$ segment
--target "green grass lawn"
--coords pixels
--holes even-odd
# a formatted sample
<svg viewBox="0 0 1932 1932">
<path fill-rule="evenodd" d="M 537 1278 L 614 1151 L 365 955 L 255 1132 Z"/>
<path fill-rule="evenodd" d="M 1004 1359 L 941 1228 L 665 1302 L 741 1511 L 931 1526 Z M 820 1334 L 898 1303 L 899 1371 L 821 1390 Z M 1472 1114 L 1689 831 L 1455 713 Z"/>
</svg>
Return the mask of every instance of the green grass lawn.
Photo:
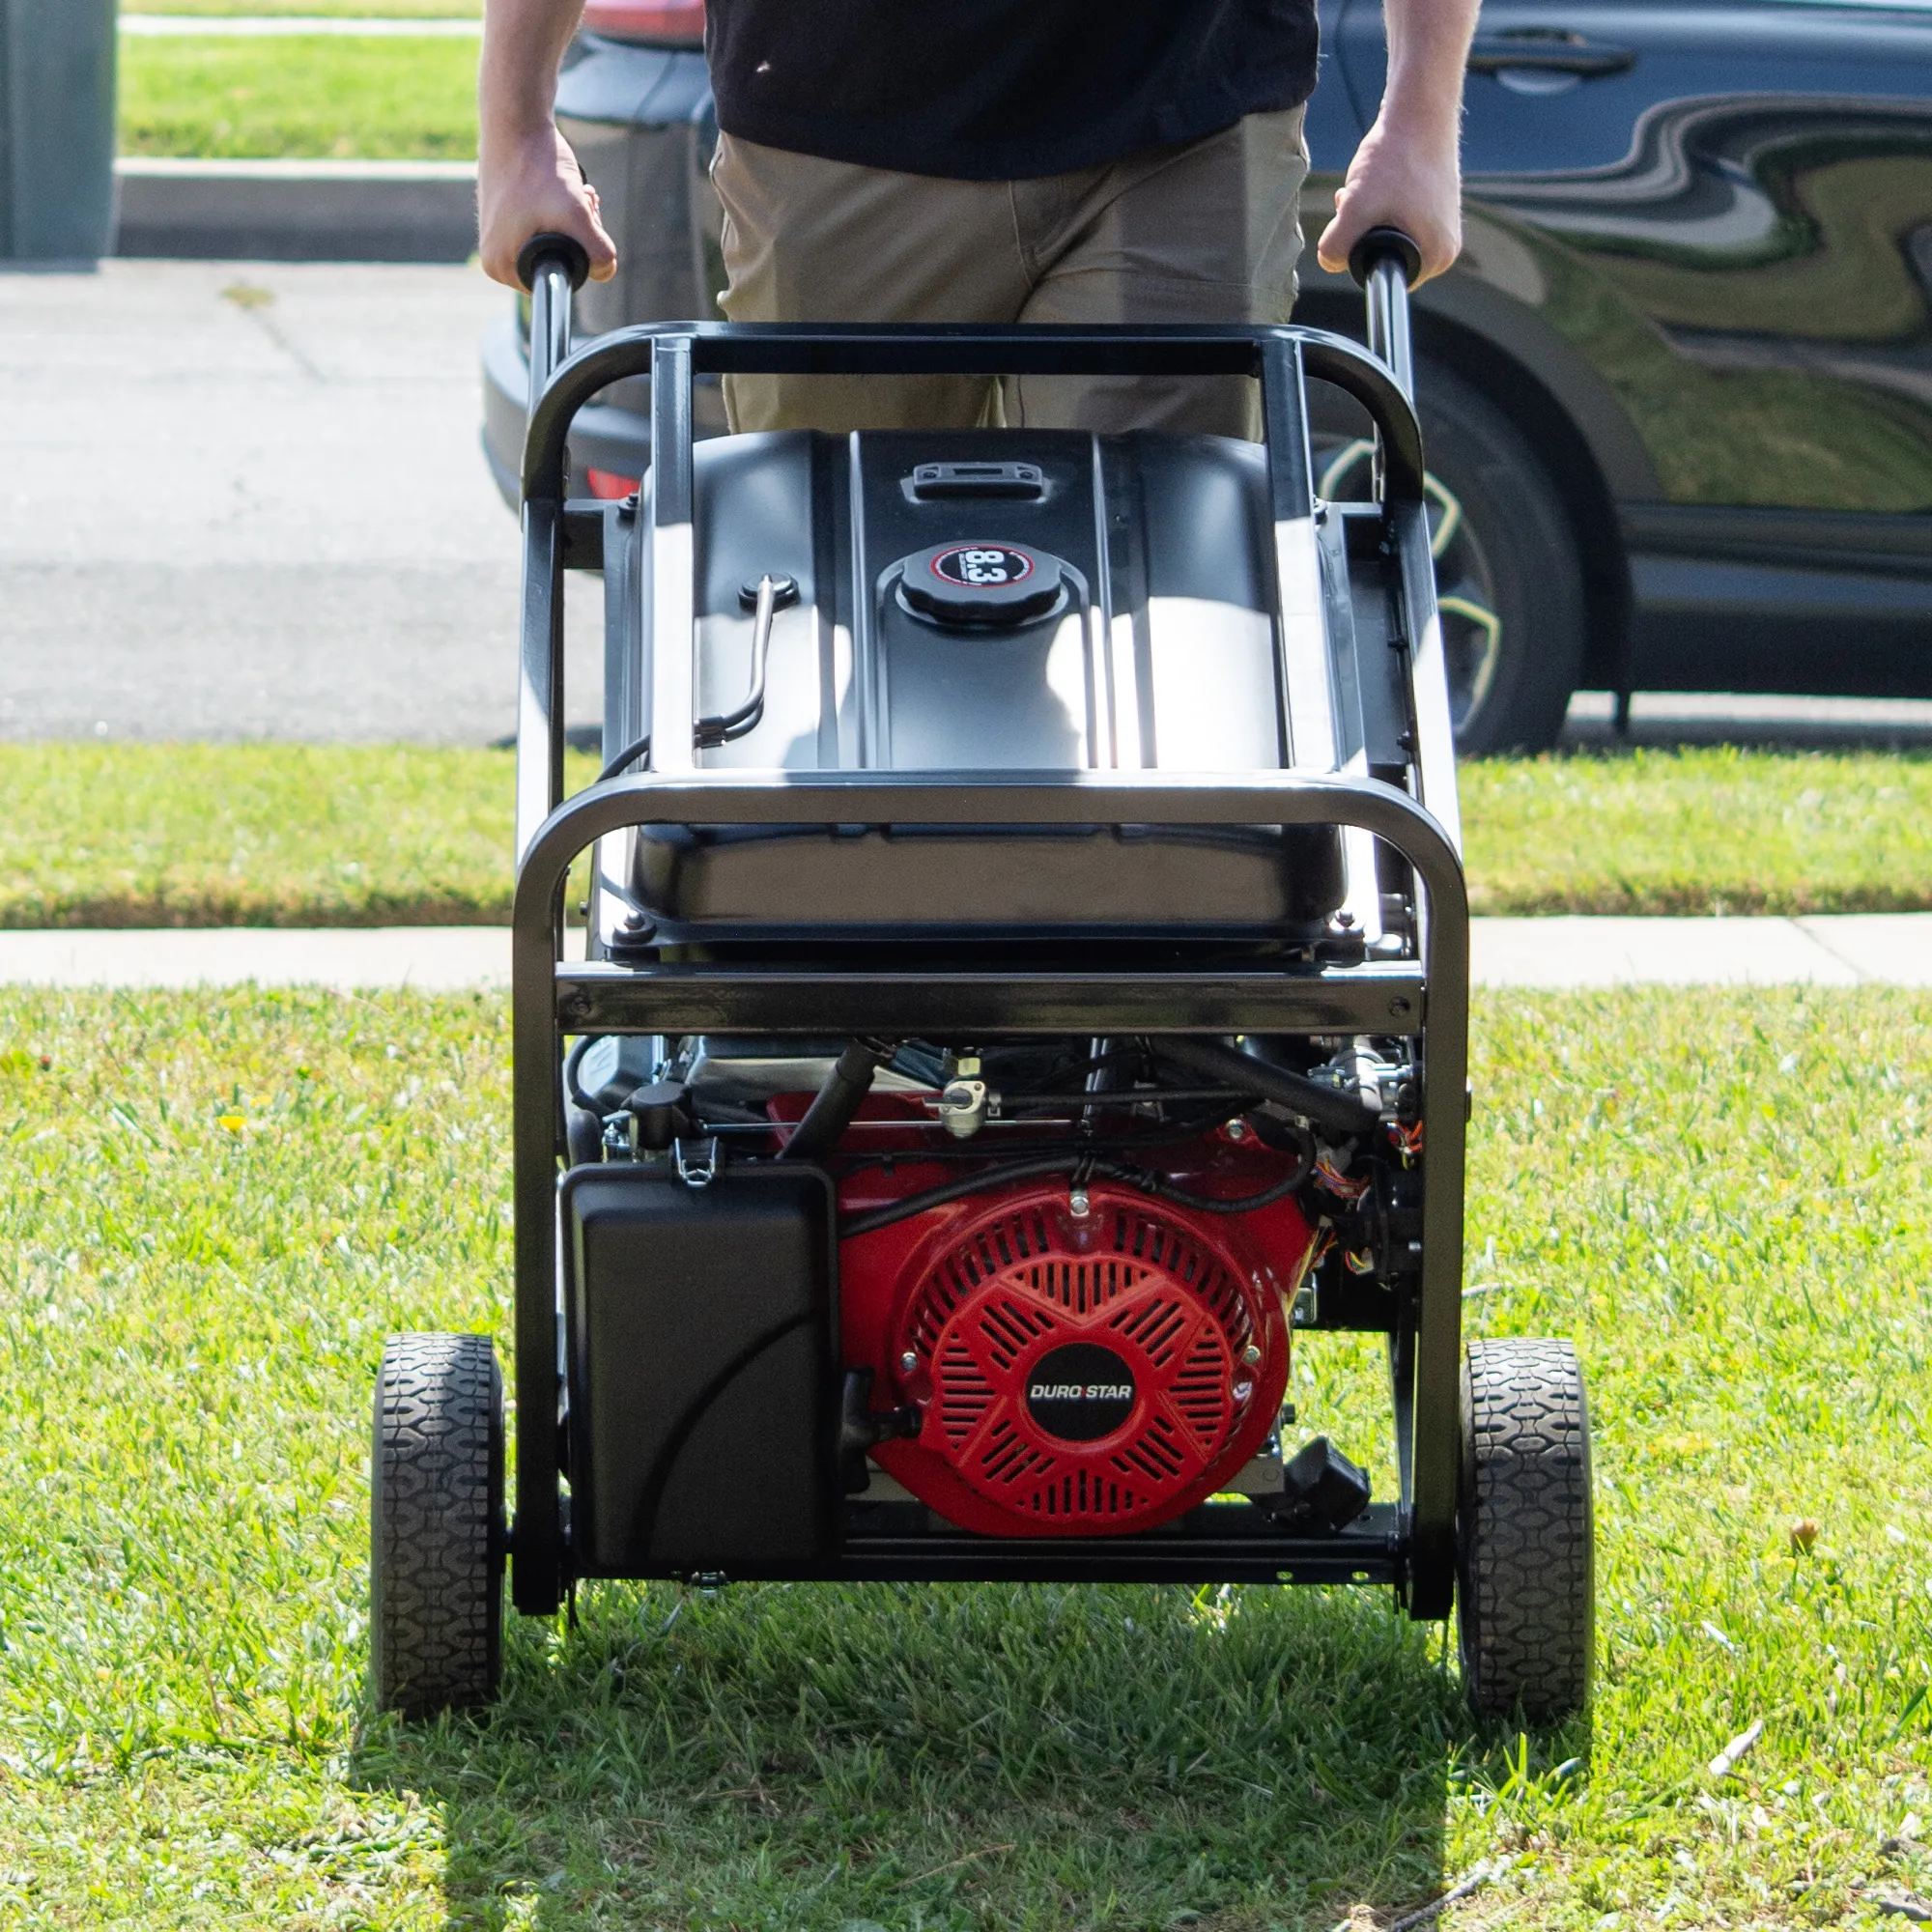
<svg viewBox="0 0 1932 1932">
<path fill-rule="evenodd" d="M 79 745 L 0 746 L 0 785 L 10 804 L 0 822 L 0 925 L 369 924 L 507 922 L 510 902 L 514 755 L 504 751 L 277 746 Z M 573 785 L 594 778 L 597 761 L 586 756 L 569 761 Z"/>
<path fill-rule="evenodd" d="M 351 747 L 86 744 L 0 745 L 0 925 L 497 923 L 509 917 L 513 757 L 507 752 Z M 1482 763 L 1463 767 L 1462 788 L 1473 904 L 1480 913 L 1776 913 L 1932 908 L 1932 760 L 1865 754 L 1799 756 L 1719 751 Z M 595 759 L 571 759 L 573 787 L 594 777 Z"/>
<path fill-rule="evenodd" d="M 1592 1725 L 1526 1741 L 1470 1726 L 1438 1641 L 1368 1593 L 1053 1588 L 588 1588 L 578 1625 L 511 1623 L 506 1698 L 490 1718 L 406 1728 L 362 1709 L 365 1408 L 383 1334 L 400 1326 L 505 1326 L 509 1255 L 504 1007 L 493 998 L 0 994 L 0 1290 L 9 1453 L 0 1463 L 0 1925 L 29 1927 L 869 1928 L 1321 1928 L 1419 1903 L 1484 1860 L 1502 1869 L 1448 1924 L 1550 1930 L 1877 1925 L 1875 1894 L 1932 1889 L 1931 1820 L 1932 1457 L 1926 1441 L 1932 1003 L 1901 992 L 1662 992 L 1486 999 L 1478 1010 L 1468 1303 L 1475 1330 L 1573 1336 L 1592 1383 L 1601 1536 L 1599 1695 Z M 1380 1401 L 1368 1350 L 1321 1337 L 1297 1360 L 1300 1425 L 1378 1456 Z M 1763 1738 L 1725 1778 L 1707 1763 L 1755 1719 Z"/>
<path fill-rule="evenodd" d="M 123 154 L 159 156 L 470 159 L 476 152 L 475 75 L 478 44 L 474 40 L 339 37 L 227 38 L 122 36 L 120 46 L 120 143 Z"/>
<path fill-rule="evenodd" d="M 1806 755 L 1718 750 L 1467 763 L 1460 774 L 1472 902 L 1478 913 L 1815 913 L 1932 909 L 1932 759 L 1878 753 Z"/>
</svg>

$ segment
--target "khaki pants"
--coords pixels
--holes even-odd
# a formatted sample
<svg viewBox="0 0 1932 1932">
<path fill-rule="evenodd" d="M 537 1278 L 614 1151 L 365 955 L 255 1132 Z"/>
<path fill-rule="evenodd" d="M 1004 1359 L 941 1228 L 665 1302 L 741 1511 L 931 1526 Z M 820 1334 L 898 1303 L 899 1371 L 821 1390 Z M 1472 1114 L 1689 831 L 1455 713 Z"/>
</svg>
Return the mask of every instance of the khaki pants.
<svg viewBox="0 0 1932 1932">
<path fill-rule="evenodd" d="M 1149 324 L 1285 322 L 1295 298 L 1299 192 L 1308 168 L 1300 109 L 1251 116 L 1216 135 L 1061 176 L 1008 182 L 958 181 L 874 169 L 721 138 L 712 175 L 724 209 L 724 313 L 736 322 Z M 727 377 L 726 406 L 734 429 L 1027 426 L 1115 432 L 1136 428 L 1256 437 L 1256 384 L 1243 378 Z"/>
</svg>

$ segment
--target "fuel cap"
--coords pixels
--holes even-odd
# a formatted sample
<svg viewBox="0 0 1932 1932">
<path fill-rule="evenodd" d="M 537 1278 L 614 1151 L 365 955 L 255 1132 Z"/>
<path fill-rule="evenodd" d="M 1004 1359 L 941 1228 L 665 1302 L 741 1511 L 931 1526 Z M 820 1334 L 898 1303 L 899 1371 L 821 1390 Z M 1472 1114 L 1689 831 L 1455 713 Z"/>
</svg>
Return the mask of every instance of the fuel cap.
<svg viewBox="0 0 1932 1932">
<path fill-rule="evenodd" d="M 1061 559 L 1043 552 L 1007 542 L 985 541 L 944 544 L 901 560 L 900 590 L 907 607 L 942 624 L 986 628 L 1010 628 L 1049 613 L 1061 602 L 1065 568 Z"/>
</svg>

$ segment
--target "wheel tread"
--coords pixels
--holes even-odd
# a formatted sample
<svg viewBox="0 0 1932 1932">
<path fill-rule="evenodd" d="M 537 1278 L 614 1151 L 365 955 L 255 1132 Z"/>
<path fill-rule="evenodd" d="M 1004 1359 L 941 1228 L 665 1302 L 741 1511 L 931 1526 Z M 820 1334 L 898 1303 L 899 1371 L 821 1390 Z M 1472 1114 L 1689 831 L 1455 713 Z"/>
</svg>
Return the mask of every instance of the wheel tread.
<svg viewBox="0 0 1932 1932">
<path fill-rule="evenodd" d="M 1594 1648 L 1593 1525 L 1588 1413 L 1581 1378 L 1571 1345 L 1559 1341 L 1512 1338 L 1474 1342 L 1468 1348 L 1463 1387 L 1464 1442 L 1461 1630 L 1465 1687 L 1474 1709 L 1486 1716 L 1520 1714 L 1539 1723 L 1560 1719 L 1587 1703 Z"/>
<path fill-rule="evenodd" d="M 494 1694 L 498 1667 L 501 1616 L 501 1383 L 490 1337 L 470 1334 L 409 1334 L 391 1338 L 384 1350 L 376 1395 L 372 1484 L 371 1653 L 373 1687 L 378 1705 L 414 1714 L 485 1702 Z"/>
</svg>

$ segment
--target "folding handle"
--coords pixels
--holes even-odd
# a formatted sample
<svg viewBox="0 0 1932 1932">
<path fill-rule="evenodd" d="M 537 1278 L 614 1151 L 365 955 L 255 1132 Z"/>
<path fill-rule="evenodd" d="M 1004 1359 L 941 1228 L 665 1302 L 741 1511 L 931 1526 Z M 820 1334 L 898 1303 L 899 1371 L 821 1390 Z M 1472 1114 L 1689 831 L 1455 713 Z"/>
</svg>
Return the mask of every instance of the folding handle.
<svg viewBox="0 0 1932 1932">
<path fill-rule="evenodd" d="M 533 411 L 555 367 L 567 357 L 570 350 L 572 293 L 582 286 L 589 273 L 589 254 L 577 239 L 557 232 L 542 232 L 526 241 L 515 262 L 519 278 L 531 295 L 529 363 L 529 408 Z"/>
<path fill-rule="evenodd" d="M 1405 288 L 1419 276 L 1422 264 L 1421 250 L 1416 242 L 1405 232 L 1392 226 L 1378 226 L 1367 230 L 1355 242 L 1349 259 L 1350 271 L 1358 286 L 1366 286 L 1374 270 L 1385 263 L 1398 265 Z"/>
<path fill-rule="evenodd" d="M 553 270 L 565 275 L 573 291 L 582 287 L 589 272 L 589 257 L 583 245 L 572 236 L 547 230 L 534 235 L 526 242 L 517 256 L 516 267 L 520 281 L 526 289 L 534 291 L 538 274 Z"/>
<path fill-rule="evenodd" d="M 1366 293 L 1369 348 L 1393 371 L 1406 396 L 1413 401 L 1414 387 L 1407 289 L 1422 270 L 1421 250 L 1413 238 L 1390 225 L 1372 228 L 1359 238 L 1350 254 L 1350 272 Z"/>
</svg>

